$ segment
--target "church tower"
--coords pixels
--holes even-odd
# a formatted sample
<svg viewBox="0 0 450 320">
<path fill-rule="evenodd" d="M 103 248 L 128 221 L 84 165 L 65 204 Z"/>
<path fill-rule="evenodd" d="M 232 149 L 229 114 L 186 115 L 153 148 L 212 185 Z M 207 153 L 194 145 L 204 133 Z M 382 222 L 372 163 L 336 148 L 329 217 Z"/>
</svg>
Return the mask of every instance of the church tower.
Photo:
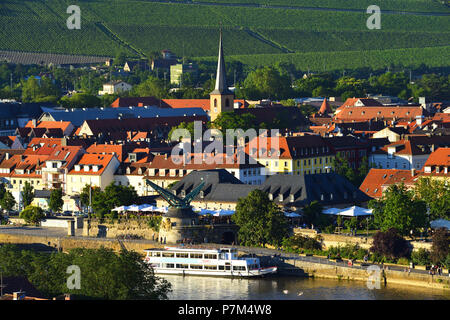
<svg viewBox="0 0 450 320">
<path fill-rule="evenodd" d="M 221 112 L 229 111 L 233 111 L 234 107 L 234 95 L 228 88 L 226 78 L 225 64 L 223 52 L 222 37 L 222 30 L 220 30 L 219 52 L 216 79 L 215 89 L 210 93 L 210 115 L 211 121 L 214 121 Z"/>
</svg>

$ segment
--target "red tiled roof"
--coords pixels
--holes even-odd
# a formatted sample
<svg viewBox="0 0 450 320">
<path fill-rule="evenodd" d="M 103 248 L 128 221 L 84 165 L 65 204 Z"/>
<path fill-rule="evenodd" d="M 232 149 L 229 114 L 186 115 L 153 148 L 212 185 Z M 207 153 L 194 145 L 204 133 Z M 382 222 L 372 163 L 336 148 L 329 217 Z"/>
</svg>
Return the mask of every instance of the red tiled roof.
<svg viewBox="0 0 450 320">
<path fill-rule="evenodd" d="M 431 153 L 426 162 L 424 166 L 445 166 L 449 167 L 450 165 L 450 148 L 438 148 L 438 149 Z"/>
<path fill-rule="evenodd" d="M 162 99 L 162 101 L 172 108 L 201 108 L 206 111 L 210 111 L 210 99 Z"/>
<path fill-rule="evenodd" d="M 340 112 L 336 113 L 333 120 L 346 121 L 367 121 L 373 119 L 383 119 L 387 120 L 398 119 L 409 119 L 410 121 L 415 120 L 416 117 L 424 115 L 424 109 L 419 106 L 400 106 L 388 107 L 386 106 L 377 108 L 371 107 L 349 107 L 340 107 Z"/>
<path fill-rule="evenodd" d="M 388 186 L 394 184 L 400 183 L 404 183 L 406 185 L 412 185 L 423 173 L 419 171 L 414 171 L 414 177 L 412 174 L 413 171 L 409 170 L 389 169 L 378 169 L 372 168 L 364 180 L 359 188 L 363 192 L 369 196 L 375 198 L 381 198 L 384 190 Z"/>
<path fill-rule="evenodd" d="M 319 110 L 319 114 L 325 115 L 333 112 L 326 98 L 324 98 L 323 102 Z"/>
<path fill-rule="evenodd" d="M 154 97 L 124 97 L 122 98 L 117 98 L 111 105 L 111 107 L 115 108 L 122 107 L 128 107 L 133 106 L 137 107 L 142 106 L 160 106 L 160 103 L 162 108 L 167 108 L 171 107 L 164 103 L 160 102 L 162 101 Z"/>
<path fill-rule="evenodd" d="M 60 129 L 64 132 L 71 124 L 71 122 L 67 121 L 45 121 L 37 122 L 37 126 L 35 127 L 33 126 L 33 122 L 30 120 L 25 126 L 25 127 L 36 128 L 56 129 Z"/>
<path fill-rule="evenodd" d="M 69 174 L 80 175 L 101 175 L 112 160 L 116 156 L 109 154 L 84 154 L 81 158 L 70 171 Z M 88 171 L 84 171 L 84 165 L 88 165 L 90 166 Z M 80 171 L 76 171 L 75 168 L 79 164 L 81 167 Z M 98 171 L 94 172 L 93 168 L 96 164 L 98 167 Z"/>
</svg>

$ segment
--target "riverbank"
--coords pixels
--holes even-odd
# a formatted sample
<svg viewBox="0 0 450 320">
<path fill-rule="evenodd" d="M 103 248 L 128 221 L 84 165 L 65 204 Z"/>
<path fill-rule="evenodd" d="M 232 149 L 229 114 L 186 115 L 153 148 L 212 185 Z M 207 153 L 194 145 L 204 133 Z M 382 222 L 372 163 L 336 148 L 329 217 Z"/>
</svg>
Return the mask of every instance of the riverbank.
<svg viewBox="0 0 450 320">
<path fill-rule="evenodd" d="M 236 246 L 241 253 L 249 253 L 258 255 L 269 264 L 277 264 L 280 275 L 289 275 L 329 279 L 363 281 L 367 282 L 370 276 L 366 266 L 355 264 L 351 267 L 341 263 L 331 261 L 323 257 L 308 257 L 270 249 L 242 247 Z M 21 244 L 42 244 L 50 248 L 65 252 L 71 249 L 81 247 L 94 249 L 103 247 L 118 251 L 122 249 L 131 250 L 142 253 L 144 249 L 165 247 L 164 245 L 150 240 L 120 240 L 108 238 L 99 238 L 78 236 L 64 236 L 55 232 L 46 234 L 42 228 L 42 235 L 37 234 L 38 228 L 20 229 L 16 227 L 0 227 L 0 243 Z M 401 267 L 390 265 L 378 282 L 382 286 L 392 284 L 450 290 L 450 277 L 431 276 L 424 270 L 414 270 L 410 273 L 399 270 Z M 205 244 L 201 247 L 218 248 L 224 245 L 219 244 Z M 282 255 L 277 259 L 272 259 L 276 255 Z"/>
<path fill-rule="evenodd" d="M 362 265 L 357 263 L 352 265 L 344 266 L 344 264 L 338 264 L 334 261 L 323 262 L 319 263 L 317 262 L 298 259 L 279 259 L 278 266 L 280 275 L 295 275 L 305 277 L 319 278 L 341 280 L 363 281 L 372 286 L 379 287 L 385 287 L 391 284 L 410 286 L 416 286 L 425 288 L 446 290 L 450 293 L 450 277 L 445 274 L 442 276 L 423 273 L 394 270 L 390 267 L 385 265 L 383 269 L 376 265 Z M 311 256 L 311 261 L 315 258 Z"/>
</svg>

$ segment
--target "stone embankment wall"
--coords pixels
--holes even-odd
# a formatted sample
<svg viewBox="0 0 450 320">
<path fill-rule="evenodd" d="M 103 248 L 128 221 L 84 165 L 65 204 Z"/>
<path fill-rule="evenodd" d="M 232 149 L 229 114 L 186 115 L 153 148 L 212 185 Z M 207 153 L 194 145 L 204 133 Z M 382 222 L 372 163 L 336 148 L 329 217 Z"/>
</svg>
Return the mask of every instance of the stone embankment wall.
<svg viewBox="0 0 450 320">
<path fill-rule="evenodd" d="M 125 249 L 135 251 L 144 254 L 143 249 L 158 248 L 165 246 L 152 241 L 144 240 L 121 240 L 102 238 L 71 237 L 68 236 L 64 237 L 55 237 L 37 236 L 23 235 L 0 233 L 0 243 L 19 244 L 43 244 L 49 247 L 49 249 L 55 249 L 66 252 L 71 249 L 80 248 L 96 249 L 103 247 L 119 252 L 122 248 L 122 244 Z"/>
<path fill-rule="evenodd" d="M 122 220 L 119 222 L 111 223 L 105 222 L 101 223 L 97 220 L 93 219 L 89 220 L 85 219 L 83 226 L 83 236 L 98 237 L 115 238 L 118 236 L 122 236 L 129 235 L 136 236 L 142 239 L 153 240 L 158 238 L 158 233 L 149 227 L 147 219 L 134 218 L 127 220 Z"/>
<path fill-rule="evenodd" d="M 287 259 L 279 264 L 279 272 L 282 274 L 293 274 L 311 277 L 336 279 L 341 280 L 354 280 L 367 282 L 370 275 L 366 269 L 339 266 L 331 264 L 324 264 L 292 259 Z M 450 290 L 450 278 L 447 276 L 431 276 L 427 274 L 415 273 L 411 273 L 388 269 L 381 273 L 379 279 L 379 283 L 381 287 L 391 284 L 415 286 Z M 371 279 L 377 279 L 376 275 L 372 273 Z"/>
<path fill-rule="evenodd" d="M 360 247 L 364 249 L 369 249 L 372 245 L 372 238 L 370 237 L 337 235 L 335 234 L 324 234 L 322 233 L 318 234 L 308 229 L 301 229 L 297 228 L 293 231 L 297 234 L 300 234 L 304 236 L 315 237 L 319 235 L 323 238 L 322 243 L 324 249 L 327 249 L 332 246 L 332 247 L 345 246 L 346 244 L 355 245 L 357 244 Z M 431 250 L 431 242 L 426 242 L 410 241 L 414 251 L 420 248 Z"/>
</svg>

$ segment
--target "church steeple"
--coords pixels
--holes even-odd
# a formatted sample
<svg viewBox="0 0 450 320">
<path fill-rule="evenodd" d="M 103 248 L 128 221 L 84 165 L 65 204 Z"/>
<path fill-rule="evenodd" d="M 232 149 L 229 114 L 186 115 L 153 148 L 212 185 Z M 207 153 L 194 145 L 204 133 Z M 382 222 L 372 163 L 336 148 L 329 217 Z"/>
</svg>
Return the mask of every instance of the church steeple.
<svg viewBox="0 0 450 320">
<path fill-rule="evenodd" d="M 233 111 L 234 101 L 234 94 L 228 88 L 226 78 L 225 62 L 224 57 L 223 51 L 222 34 L 222 27 L 220 29 L 219 52 L 216 79 L 215 88 L 210 94 L 210 115 L 211 121 L 214 121 L 221 112 L 226 111 Z"/>
<path fill-rule="evenodd" d="M 215 89 L 210 93 L 213 94 L 232 94 L 228 89 L 226 78 L 225 62 L 224 57 L 223 51 L 222 34 L 222 29 L 220 29 L 219 51 L 218 56 L 218 61 L 216 77 Z"/>
</svg>

